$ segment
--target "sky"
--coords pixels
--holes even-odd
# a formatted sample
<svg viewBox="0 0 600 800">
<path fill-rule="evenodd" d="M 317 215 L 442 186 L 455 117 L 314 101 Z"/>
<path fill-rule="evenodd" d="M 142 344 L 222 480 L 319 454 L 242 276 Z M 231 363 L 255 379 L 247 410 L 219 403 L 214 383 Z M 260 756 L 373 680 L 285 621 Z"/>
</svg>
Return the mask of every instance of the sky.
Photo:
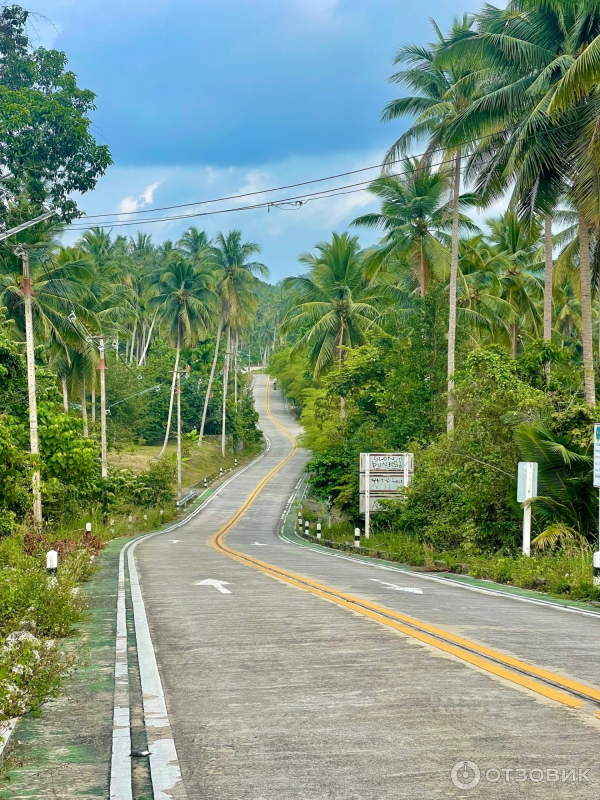
<svg viewBox="0 0 600 800">
<path fill-rule="evenodd" d="M 247 204 L 358 182 L 377 175 L 375 170 L 327 183 L 265 195 L 264 190 L 380 164 L 386 150 L 407 126 L 407 122 L 381 123 L 381 109 L 403 89 L 387 83 L 396 49 L 409 42 L 432 42 L 431 16 L 445 30 L 455 15 L 479 9 L 471 0 L 430 0 L 426 5 L 405 0 L 98 0 L 31 0 L 31 36 L 41 45 L 65 51 L 79 84 L 97 94 L 92 130 L 98 141 L 109 145 L 114 162 L 95 189 L 81 198 L 78 205 L 89 214 L 120 213 L 201 201 L 248 192 L 259 192 L 255 197 L 184 209 L 187 214 Z M 177 240 L 192 223 L 210 235 L 236 228 L 261 246 L 261 260 L 270 267 L 272 282 L 300 271 L 296 257 L 337 231 L 345 230 L 353 218 L 377 207 L 367 192 L 361 191 L 291 207 L 274 207 L 121 228 L 119 233 L 151 232 L 154 241 Z M 373 234 L 357 230 L 365 246 L 373 241 Z"/>
</svg>

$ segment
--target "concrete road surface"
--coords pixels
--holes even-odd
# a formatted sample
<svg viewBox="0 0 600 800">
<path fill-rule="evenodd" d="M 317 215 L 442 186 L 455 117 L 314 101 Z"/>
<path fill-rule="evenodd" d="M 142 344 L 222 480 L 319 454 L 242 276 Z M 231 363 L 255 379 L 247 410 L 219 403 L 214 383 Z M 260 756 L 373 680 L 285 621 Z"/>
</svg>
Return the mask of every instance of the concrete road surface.
<svg viewBox="0 0 600 800">
<path fill-rule="evenodd" d="M 257 375 L 255 391 L 261 426 L 270 442 L 269 452 L 221 489 L 217 497 L 183 528 L 141 541 L 133 553 L 142 596 L 137 601 L 135 659 L 147 683 L 145 725 L 151 752 L 155 746 L 155 797 L 186 797 L 192 800 L 425 800 L 436 798 L 598 798 L 600 787 L 598 702 L 569 689 L 571 680 L 599 690 L 600 619 L 471 591 L 291 544 L 276 536 L 287 503 L 302 474 L 308 454 L 298 449 L 261 489 L 261 483 L 294 449 L 279 424 L 295 437 L 301 430 L 285 409 L 280 393 L 270 389 L 270 416 L 266 407 L 267 377 Z M 525 663 L 506 678 L 494 657 L 483 668 L 467 647 L 465 657 L 422 636 L 403 633 L 376 617 L 387 609 L 409 618 L 493 651 Z M 237 512 L 241 513 L 223 543 L 237 552 L 308 580 L 302 587 L 217 551 L 210 540 Z M 559 686 L 542 676 L 529 685 L 528 668 L 553 672 L 562 680 Z M 134 798 L 144 782 L 143 751 L 134 765 Z M 130 685 L 131 719 L 142 719 L 134 679 Z M 379 612 L 341 600 L 339 592 L 384 610 Z M 161 680 L 166 707 L 160 711 L 160 686 Z M 160 678 L 151 671 L 154 658 Z"/>
</svg>

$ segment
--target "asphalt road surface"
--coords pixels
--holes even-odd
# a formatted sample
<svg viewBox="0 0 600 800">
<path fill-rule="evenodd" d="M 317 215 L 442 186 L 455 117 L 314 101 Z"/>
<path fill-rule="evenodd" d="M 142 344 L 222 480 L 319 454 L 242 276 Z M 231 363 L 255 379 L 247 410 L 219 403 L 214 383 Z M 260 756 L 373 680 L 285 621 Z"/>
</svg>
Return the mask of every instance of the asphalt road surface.
<svg viewBox="0 0 600 800">
<path fill-rule="evenodd" d="M 600 785 L 599 618 L 489 595 L 352 560 L 336 552 L 320 552 L 282 540 L 277 533 L 289 499 L 302 474 L 308 455 L 292 445 L 301 431 L 264 375 L 256 377 L 255 391 L 261 426 L 271 444 L 265 455 L 224 486 L 199 514 L 178 530 L 143 540 L 130 553 L 130 567 L 135 562 L 142 597 L 136 595 L 135 574 L 132 583 L 137 643 L 155 797 L 218 800 L 427 800 L 434 798 L 598 798 Z M 112 796 L 121 798 L 119 784 L 115 779 Z"/>
</svg>

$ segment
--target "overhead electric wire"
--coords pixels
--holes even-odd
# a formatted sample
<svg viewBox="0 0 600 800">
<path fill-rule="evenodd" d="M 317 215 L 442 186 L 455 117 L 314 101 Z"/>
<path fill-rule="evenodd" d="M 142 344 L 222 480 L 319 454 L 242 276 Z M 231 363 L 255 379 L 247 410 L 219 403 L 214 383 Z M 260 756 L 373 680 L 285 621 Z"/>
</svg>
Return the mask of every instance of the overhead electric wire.
<svg viewBox="0 0 600 800">
<path fill-rule="evenodd" d="M 379 163 L 373 165 L 327 176 L 291 184 L 211 199 L 167 206 L 143 209 L 127 212 L 116 212 L 86 215 L 85 219 L 93 220 L 108 217 L 115 217 L 129 216 L 133 214 L 147 214 L 162 211 L 210 204 L 271 193 L 341 178 L 376 169 L 381 169 L 383 165 Z M 456 144 L 457 148 L 472 144 L 510 132 L 513 128 L 506 128 L 499 131 L 481 136 L 474 139 L 465 140 Z M 403 162 L 430 154 L 447 150 L 447 148 L 441 146 L 431 150 L 416 154 L 407 155 L 389 162 L 387 166 Z M 574 121 L 548 128 L 545 133 L 561 130 L 577 123 Z M 524 137 L 525 141 L 531 138 L 538 138 L 540 134 L 536 133 Z M 454 162 L 454 158 L 441 161 L 439 165 Z M 235 208 L 230 210 L 246 210 L 246 206 L 240 209 Z M 364 183 L 370 183 L 370 179 Z M 103 225 L 97 227 L 107 227 Z"/>
</svg>

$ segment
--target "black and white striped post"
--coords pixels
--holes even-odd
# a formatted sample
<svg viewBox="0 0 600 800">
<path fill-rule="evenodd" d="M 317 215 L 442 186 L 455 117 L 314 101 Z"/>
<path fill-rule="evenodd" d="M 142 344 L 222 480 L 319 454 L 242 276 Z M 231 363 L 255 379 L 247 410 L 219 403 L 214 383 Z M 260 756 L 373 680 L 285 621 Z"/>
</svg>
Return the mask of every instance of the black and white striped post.
<svg viewBox="0 0 600 800">
<path fill-rule="evenodd" d="M 302 534 L 303 528 L 302 512 L 300 510 L 298 513 L 298 521 L 297 519 L 298 525 L 298 530 L 299 534 Z"/>
<path fill-rule="evenodd" d="M 600 552 L 596 552 L 593 556 L 593 585 L 600 588 Z"/>
<path fill-rule="evenodd" d="M 309 522 L 307 519 L 305 522 L 305 534 L 308 536 L 310 532 L 310 527 Z"/>
<path fill-rule="evenodd" d="M 91 533 L 92 531 L 92 524 L 91 522 L 87 522 L 85 527 L 86 533 Z"/>
<path fill-rule="evenodd" d="M 234 461 L 234 465 L 237 469 L 238 462 L 237 458 L 235 458 Z"/>
<path fill-rule="evenodd" d="M 317 532 L 316 537 L 317 535 L 317 540 L 321 540 L 321 524 L 322 523 L 318 522 L 316 528 L 317 528 Z"/>
<path fill-rule="evenodd" d="M 58 568 L 58 553 L 54 550 L 49 550 L 46 555 L 46 563 L 47 573 L 50 575 L 56 575 Z"/>
<path fill-rule="evenodd" d="M 219 477 L 222 477 L 223 475 L 223 469 L 224 468 L 220 467 L 220 473 Z"/>
<path fill-rule="evenodd" d="M 360 530 L 359 528 L 355 528 L 354 535 L 354 541 L 355 547 L 360 547 Z"/>
</svg>

